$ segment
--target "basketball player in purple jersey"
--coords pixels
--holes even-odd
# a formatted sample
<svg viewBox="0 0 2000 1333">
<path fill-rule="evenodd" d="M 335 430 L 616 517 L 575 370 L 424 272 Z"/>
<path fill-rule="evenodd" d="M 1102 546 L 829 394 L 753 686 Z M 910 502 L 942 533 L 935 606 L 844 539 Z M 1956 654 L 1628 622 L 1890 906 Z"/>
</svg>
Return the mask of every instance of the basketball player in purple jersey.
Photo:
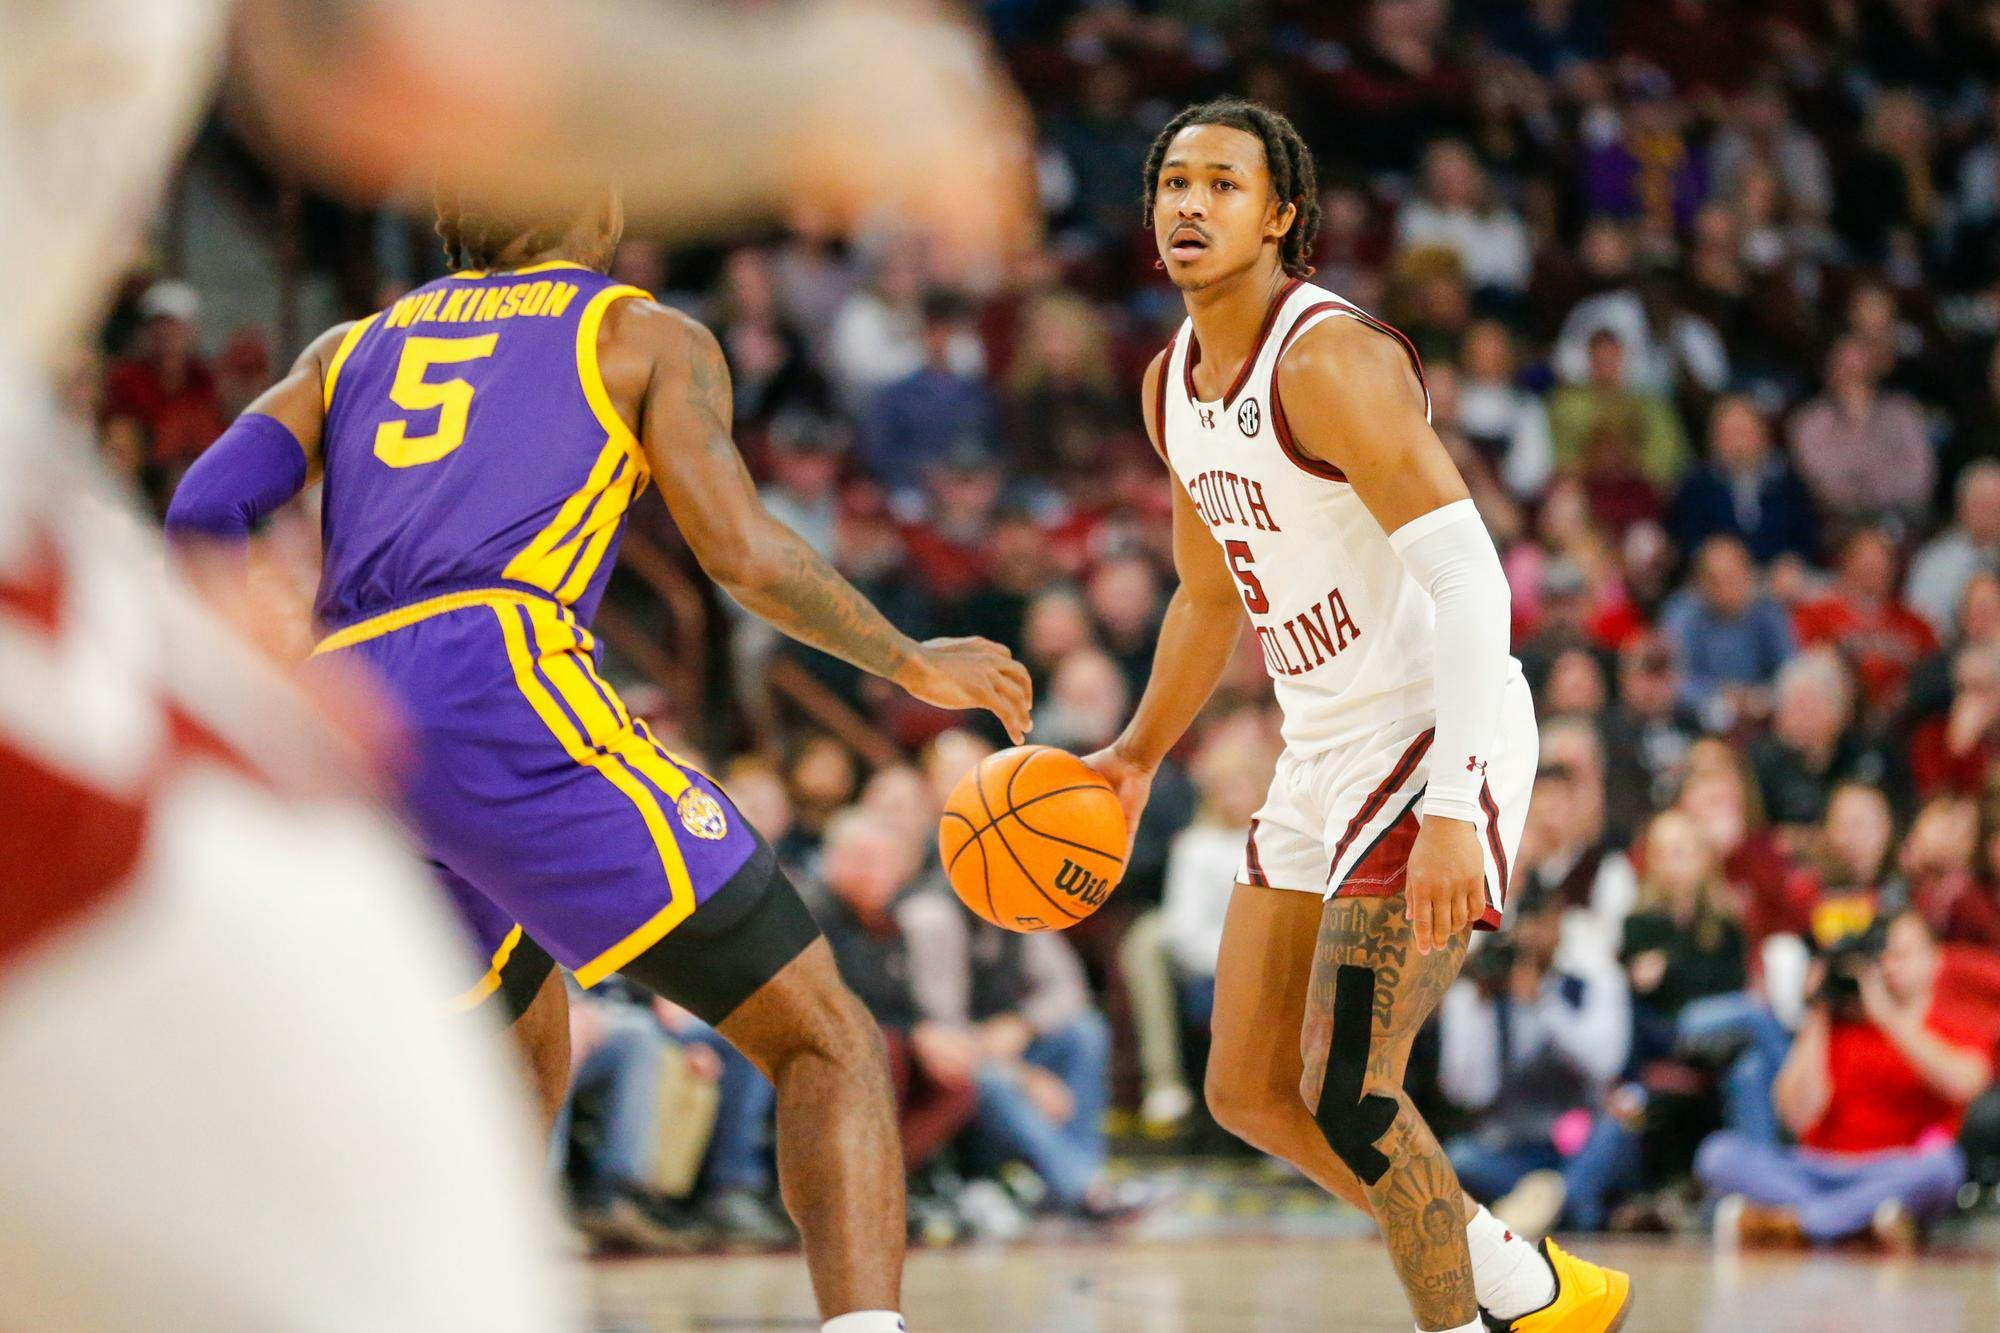
<svg viewBox="0 0 2000 1333">
<path fill-rule="evenodd" d="M 825 1326 L 836 1333 L 895 1331 L 904 1240 L 903 1174 L 877 1029 L 838 978 L 829 949 L 770 850 L 717 785 L 667 752 L 598 674 L 589 622 L 607 581 L 626 510 L 654 482 L 705 570 L 744 605 L 780 629 L 943 708 L 989 708 L 1018 740 L 1028 726 L 1030 683 L 1004 648 L 976 638 L 912 642 L 759 502 L 731 438 L 731 378 L 715 339 L 700 325 L 603 275 L 623 227 L 615 194 L 570 217 L 525 217 L 466 205 L 440 192 L 438 226 L 455 271 L 367 319 L 329 329 L 187 474 L 168 517 L 178 540 L 241 543 L 252 524 L 324 474 L 324 566 L 315 611 L 326 632 L 314 655 L 358 658 L 391 690 L 414 734 L 417 760 L 405 792 L 408 817 L 489 966 L 457 1002 L 467 1009 L 497 994 L 535 1064 L 547 1107 L 559 1104 L 567 1074 L 565 1001 L 550 954 L 588 987 L 616 970 L 710 1021 L 772 1078 L 778 1090 L 778 1155 L 784 1198 L 801 1230 Z"/>
</svg>

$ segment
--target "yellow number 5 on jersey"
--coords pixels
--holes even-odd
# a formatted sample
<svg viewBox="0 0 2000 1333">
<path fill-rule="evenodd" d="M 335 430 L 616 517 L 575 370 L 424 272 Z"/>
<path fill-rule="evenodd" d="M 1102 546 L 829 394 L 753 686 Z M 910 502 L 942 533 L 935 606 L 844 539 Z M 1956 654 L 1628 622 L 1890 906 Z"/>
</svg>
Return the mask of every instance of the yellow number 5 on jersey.
<svg viewBox="0 0 2000 1333">
<path fill-rule="evenodd" d="M 398 407 L 412 413 L 438 409 L 438 428 L 428 435 L 408 436 L 406 421 L 394 420 L 377 426 L 374 454 L 388 466 L 401 468 L 433 463 L 462 445 L 475 389 L 467 380 L 456 377 L 434 383 L 424 377 L 431 366 L 480 360 L 494 354 L 498 333 L 466 338 L 410 337 L 406 340 L 389 396 Z"/>
</svg>

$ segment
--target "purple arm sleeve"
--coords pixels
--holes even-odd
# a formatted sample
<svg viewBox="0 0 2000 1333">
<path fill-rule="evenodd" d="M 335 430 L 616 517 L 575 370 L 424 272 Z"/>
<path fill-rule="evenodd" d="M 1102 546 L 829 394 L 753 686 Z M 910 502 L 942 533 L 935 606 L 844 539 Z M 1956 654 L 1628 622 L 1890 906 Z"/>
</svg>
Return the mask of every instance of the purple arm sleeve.
<svg viewBox="0 0 2000 1333">
<path fill-rule="evenodd" d="M 296 495 L 305 485 L 308 467 L 304 450 L 289 428 L 270 416 L 252 413 L 239 417 L 192 465 L 177 487 L 166 516 L 165 528 L 170 539 L 202 538 L 244 542 L 255 524 Z"/>
</svg>

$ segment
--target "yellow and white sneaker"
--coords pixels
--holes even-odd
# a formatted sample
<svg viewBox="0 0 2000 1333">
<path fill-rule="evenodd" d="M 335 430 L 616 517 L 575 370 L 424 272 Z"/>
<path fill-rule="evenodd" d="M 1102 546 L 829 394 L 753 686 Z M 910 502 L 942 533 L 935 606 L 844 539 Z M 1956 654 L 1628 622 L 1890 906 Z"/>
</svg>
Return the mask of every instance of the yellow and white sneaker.
<svg viewBox="0 0 2000 1333">
<path fill-rule="evenodd" d="M 1631 1283 L 1626 1273 L 1592 1264 L 1569 1254 L 1545 1238 L 1537 1246 L 1554 1274 L 1556 1293 L 1547 1305 L 1506 1322 L 1482 1311 L 1482 1317 L 1491 1333 L 1615 1333 L 1624 1325 L 1631 1306 Z"/>
</svg>

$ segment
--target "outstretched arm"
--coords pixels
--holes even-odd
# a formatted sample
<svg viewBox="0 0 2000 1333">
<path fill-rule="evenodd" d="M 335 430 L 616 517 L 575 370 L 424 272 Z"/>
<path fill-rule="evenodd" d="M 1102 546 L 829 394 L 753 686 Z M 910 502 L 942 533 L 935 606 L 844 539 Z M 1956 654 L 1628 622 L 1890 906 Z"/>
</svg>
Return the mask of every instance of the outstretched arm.
<svg viewBox="0 0 2000 1333">
<path fill-rule="evenodd" d="M 165 517 L 165 530 L 187 578 L 213 606 L 262 643 L 266 635 L 257 629 L 258 614 L 243 603 L 246 562 L 252 530 L 293 498 L 312 480 L 318 468 L 324 415 L 323 384 L 325 367 L 352 323 L 332 327 L 306 347 L 283 378 L 259 395 L 190 468 L 178 485 Z"/>
<path fill-rule="evenodd" d="M 705 571 L 751 612 L 798 640 L 897 684 L 919 698 L 943 708 L 984 708 L 994 713 L 1018 743 L 1030 726 L 1031 688 L 1026 670 L 1000 645 L 976 638 L 915 641 L 898 630 L 826 560 L 765 509 L 732 438 L 732 393 L 728 369 L 714 336 L 697 322 L 648 301 L 620 301 L 606 324 L 606 378 L 612 384 L 616 365 L 643 361 L 645 387 L 639 399 L 639 438 L 667 506 Z"/>
<path fill-rule="evenodd" d="M 1416 580 L 1435 603 L 1435 735 L 1420 834 L 1409 858 L 1406 898 L 1417 949 L 1426 953 L 1479 918 L 1484 906 L 1484 866 L 1477 828 L 1484 812 L 1486 764 L 1497 751 L 1508 664 L 1510 618 L 1509 589 L 1493 545 L 1446 450 L 1429 425 L 1422 389 L 1408 355 L 1394 340 L 1357 319 L 1331 318 L 1304 334 L 1277 370 L 1277 384 L 1301 449 L 1340 468 Z"/>
<path fill-rule="evenodd" d="M 283 378 L 260 394 L 185 474 L 169 506 L 165 524 L 168 536 L 181 546 L 220 546 L 237 557 L 255 524 L 303 490 L 317 465 L 324 417 L 323 384 L 325 366 L 352 323 L 332 327 L 306 347 Z"/>
<path fill-rule="evenodd" d="M 1151 675 L 1133 718 L 1113 745 L 1086 758 L 1086 762 L 1104 774 L 1117 790 L 1135 836 L 1156 766 L 1181 738 L 1209 699 L 1238 642 L 1244 613 L 1237 586 L 1214 539 L 1177 478 L 1172 482 L 1174 558 L 1179 584 L 1169 602 L 1157 642 Z M 1163 371 L 1164 352 L 1155 358 L 1145 377 L 1142 396 L 1148 432 L 1159 448 L 1162 425 L 1152 419 L 1158 377 Z"/>
<path fill-rule="evenodd" d="M 250 0 L 238 7 L 233 67 L 235 99 L 293 160 L 323 180 L 371 197 L 424 184 L 442 162 L 471 193 L 520 209 L 568 208 L 621 179 L 628 208 L 657 227 L 682 236 L 800 207 L 844 227 L 889 216 L 976 256 L 1031 238 L 1035 219 L 1031 123 L 981 31 L 947 6 L 898 0 L 827 0 L 785 5 L 719 5 L 678 0 L 400 0 Z"/>
</svg>

